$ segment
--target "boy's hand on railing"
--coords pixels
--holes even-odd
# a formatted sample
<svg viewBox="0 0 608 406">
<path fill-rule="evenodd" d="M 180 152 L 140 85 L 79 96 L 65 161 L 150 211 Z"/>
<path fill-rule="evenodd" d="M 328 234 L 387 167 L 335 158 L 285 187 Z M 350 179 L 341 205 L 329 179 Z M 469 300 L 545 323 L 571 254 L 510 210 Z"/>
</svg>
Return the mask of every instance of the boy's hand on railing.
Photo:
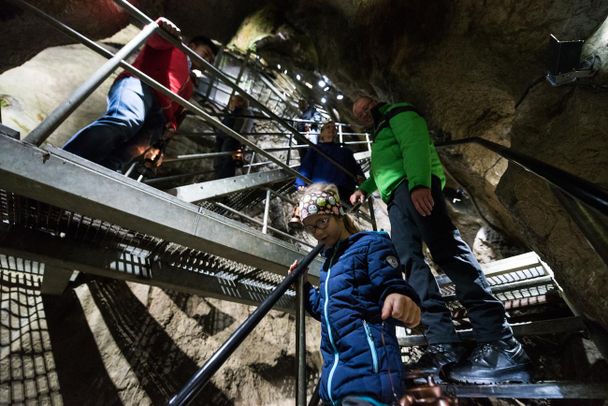
<svg viewBox="0 0 608 406">
<path fill-rule="evenodd" d="M 390 293 L 385 299 L 382 310 L 381 317 L 383 321 L 391 317 L 402 322 L 407 327 L 411 328 L 415 327 L 420 323 L 421 317 L 420 307 L 409 297 L 398 293 Z"/>
<path fill-rule="evenodd" d="M 295 260 L 289 268 L 288 270 L 288 274 L 292 273 L 295 270 L 299 263 L 299 261 Z M 305 284 L 306 282 L 307 284 L 308 280 L 307 275 L 308 269 L 307 267 L 304 271 L 303 275 L 304 277 L 303 279 Z"/>
<path fill-rule="evenodd" d="M 159 26 L 159 27 L 171 35 L 180 40 L 182 39 L 181 35 L 181 31 L 174 23 L 167 19 L 163 17 L 161 17 L 156 20 L 156 22 Z"/>
</svg>

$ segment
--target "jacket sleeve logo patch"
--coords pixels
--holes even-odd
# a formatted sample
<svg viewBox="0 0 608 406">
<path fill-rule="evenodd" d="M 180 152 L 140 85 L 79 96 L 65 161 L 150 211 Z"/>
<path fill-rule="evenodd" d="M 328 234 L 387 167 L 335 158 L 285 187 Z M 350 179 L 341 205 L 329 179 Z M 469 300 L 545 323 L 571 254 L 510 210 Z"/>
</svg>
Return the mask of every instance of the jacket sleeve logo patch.
<svg viewBox="0 0 608 406">
<path fill-rule="evenodd" d="M 386 260 L 390 266 L 396 269 L 399 267 L 399 263 L 398 259 L 394 256 L 388 256 L 386 259 Z"/>
</svg>

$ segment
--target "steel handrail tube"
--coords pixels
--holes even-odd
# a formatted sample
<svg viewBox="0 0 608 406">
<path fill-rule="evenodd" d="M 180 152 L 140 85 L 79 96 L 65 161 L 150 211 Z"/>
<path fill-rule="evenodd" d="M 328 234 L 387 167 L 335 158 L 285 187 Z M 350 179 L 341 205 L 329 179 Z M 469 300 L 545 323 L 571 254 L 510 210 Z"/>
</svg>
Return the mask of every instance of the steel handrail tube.
<svg viewBox="0 0 608 406">
<path fill-rule="evenodd" d="M 233 82 L 227 75 L 205 60 L 196 53 L 180 40 L 159 29 L 159 34 L 185 52 L 191 57 L 203 64 L 207 71 L 220 79 L 227 85 L 239 93 L 264 113 L 293 133 L 296 139 L 307 144 L 321 155 L 327 159 L 336 167 L 354 179 L 357 177 L 350 172 L 332 158 L 319 149 L 316 145 L 306 138 L 299 134 L 299 132 L 280 117 L 274 113 L 247 92 Z M 113 0 L 124 8 L 134 17 L 144 24 L 147 24 L 154 21 L 148 17 L 126 0 Z"/>
<path fill-rule="evenodd" d="M 24 141 L 38 146 L 42 144 L 61 123 L 89 96 L 107 79 L 120 64 L 120 63 L 139 48 L 139 47 L 159 26 L 153 22 L 144 27 L 141 32 L 137 35 L 122 48 L 109 60 L 105 63 L 90 77 L 82 84 L 62 103 L 54 110 L 33 130 L 25 137 Z"/>
<path fill-rule="evenodd" d="M 218 202 L 214 202 L 214 204 L 221 208 L 226 210 L 231 213 L 236 215 L 249 221 L 260 226 L 263 226 L 263 222 L 245 214 L 226 205 L 222 203 Z M 312 248 L 314 246 L 305 241 L 299 239 L 285 232 L 273 227 L 268 224 L 267 229 L 272 231 L 277 234 L 283 237 L 299 243 L 308 246 Z"/>
<path fill-rule="evenodd" d="M 226 156 L 230 156 L 234 153 L 231 150 L 226 152 L 220 152 L 202 153 L 198 154 L 178 155 L 173 158 L 167 158 L 163 159 L 163 163 L 167 163 L 180 162 L 192 160 L 206 159 Z"/>
<path fill-rule="evenodd" d="M 246 145 L 251 149 L 261 154 L 266 157 L 271 161 L 295 176 L 301 178 L 310 184 L 311 180 L 303 176 L 292 168 L 257 146 L 208 114 L 188 101 L 170 91 L 170 90 L 152 78 L 123 60 L 119 59 L 117 64 L 137 77 L 153 88 L 171 99 L 182 106 L 198 115 L 217 130 L 226 134 Z M 21 5 L 34 12 L 41 17 L 47 20 L 58 29 L 84 43 L 84 45 L 106 57 L 116 60 L 118 53 L 115 55 L 47 14 L 22 0 L 8 0 L 16 4 Z M 48 135 L 39 141 L 39 136 L 33 133 L 39 129 L 44 123 L 35 129 L 28 136 L 25 141 L 35 143 L 29 140 L 30 136 L 35 136 L 37 141 L 36 145 L 40 145 L 48 136 Z M 68 107 L 72 107 L 65 117 L 60 120 L 63 121 L 78 105 L 71 105 L 69 99 L 62 104 Z M 158 28 L 157 23 L 153 22 L 148 27 Z M 165 33 L 161 28 L 158 33 Z M 55 129 L 59 124 L 58 122 L 51 131 Z M 55 111 L 46 119 L 49 120 Z M 137 38 L 142 35 L 143 31 L 136 37 Z"/>
<path fill-rule="evenodd" d="M 53 17 L 23 0 L 7 0 L 10 2 L 27 9 L 42 18 L 46 20 L 57 29 L 69 36 L 74 38 L 90 49 L 109 59 L 115 58 L 114 54 L 78 32 L 70 27 L 62 23 Z M 176 95 L 167 88 L 138 69 L 123 60 L 119 60 L 120 66 L 137 77 L 145 83 L 164 94 L 184 107 L 188 108 L 191 104 L 180 97 Z M 310 183 L 310 180 L 302 176 L 292 168 L 296 166 L 282 164 L 282 162 L 275 159 L 264 151 L 256 147 L 254 150 L 271 159 L 271 161 L 262 164 L 274 162 L 295 176 L 301 178 Z M 153 21 L 127 2 L 123 2 L 130 6 L 135 14 L 144 21 Z M 238 140 L 244 140 L 246 145 L 252 145 L 246 139 L 235 132 L 231 130 L 227 133 L 235 139 L 235 134 Z M 158 33 L 175 41 L 176 40 L 162 30 Z M 304 137 L 303 137 L 307 144 L 312 145 L 315 150 L 320 151 L 316 145 L 312 144 Z M 194 56 L 198 58 L 205 64 L 215 68 L 204 60 L 194 53 Z M 257 100 L 253 99 L 255 103 L 259 105 L 265 110 L 267 110 L 265 106 L 261 105 Z M 181 46 L 193 53 L 192 51 L 180 42 Z M 207 123 L 208 119 L 202 117 Z M 280 118 L 278 122 L 284 122 Z M 321 155 L 326 155 L 321 151 Z M 290 130 L 295 131 L 292 127 Z M 36 145 L 40 145 L 43 141 Z"/>
<path fill-rule="evenodd" d="M 167 403 L 171 406 L 182 405 L 187 405 L 191 403 L 209 381 L 213 375 L 246 338 L 273 306 L 299 277 L 304 274 L 306 269 L 323 248 L 323 244 L 317 244 L 300 262 L 293 272 L 289 273 L 284 279 L 260 305 L 232 334 L 204 365 L 193 376 L 175 396 Z"/>
<path fill-rule="evenodd" d="M 584 179 L 567 172 L 563 170 L 502 145 L 489 141 L 479 137 L 478 136 L 435 144 L 439 147 L 471 143 L 475 143 L 479 144 L 540 177 L 569 195 L 583 202 L 596 209 L 604 215 L 608 215 L 608 193 L 596 185 Z"/>
<path fill-rule="evenodd" d="M 305 285 L 306 279 L 304 273 L 298 277 L 296 285 L 296 360 L 296 379 L 295 392 L 296 406 L 306 406 L 306 391 L 307 387 L 306 378 L 306 339 L 305 316 L 305 302 L 306 298 L 305 289 Z"/>
</svg>

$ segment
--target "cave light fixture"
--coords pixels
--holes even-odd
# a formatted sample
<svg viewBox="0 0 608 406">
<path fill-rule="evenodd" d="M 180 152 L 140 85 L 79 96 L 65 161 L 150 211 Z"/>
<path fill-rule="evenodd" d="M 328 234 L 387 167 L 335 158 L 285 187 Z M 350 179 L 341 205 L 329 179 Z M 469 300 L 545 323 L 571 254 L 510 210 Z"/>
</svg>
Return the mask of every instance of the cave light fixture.
<svg viewBox="0 0 608 406">
<path fill-rule="evenodd" d="M 338 94 L 336 98 L 338 99 L 336 100 L 343 100 L 344 96 L 342 94 Z"/>
<path fill-rule="evenodd" d="M 286 75 L 288 72 L 288 70 L 286 69 L 282 72 Z"/>
<path fill-rule="evenodd" d="M 319 80 L 317 84 L 318 84 L 318 86 L 322 88 L 326 86 L 328 84 L 323 80 Z"/>
<path fill-rule="evenodd" d="M 296 74 L 296 78 L 299 82 L 302 78 L 300 74 Z"/>
<path fill-rule="evenodd" d="M 554 87 L 573 83 L 580 79 L 589 78 L 595 75 L 598 71 L 599 59 L 598 55 L 592 55 L 581 61 L 581 55 L 584 42 L 583 40 L 560 41 L 551 33 L 550 38 L 549 55 L 550 53 L 549 64 L 549 70 L 546 76 L 546 80 Z"/>
<path fill-rule="evenodd" d="M 305 85 L 310 89 L 314 88 L 312 87 L 314 86 L 310 83 L 309 82 L 305 82 Z"/>
<path fill-rule="evenodd" d="M 323 89 L 325 92 L 329 91 L 330 87 L 328 86 L 327 86 Z"/>
<path fill-rule="evenodd" d="M 327 100 L 326 97 L 322 97 L 321 99 L 321 103 L 324 104 L 328 101 Z"/>
<path fill-rule="evenodd" d="M 282 69 L 282 66 L 279 64 L 277 64 L 277 69 L 280 70 Z"/>
</svg>

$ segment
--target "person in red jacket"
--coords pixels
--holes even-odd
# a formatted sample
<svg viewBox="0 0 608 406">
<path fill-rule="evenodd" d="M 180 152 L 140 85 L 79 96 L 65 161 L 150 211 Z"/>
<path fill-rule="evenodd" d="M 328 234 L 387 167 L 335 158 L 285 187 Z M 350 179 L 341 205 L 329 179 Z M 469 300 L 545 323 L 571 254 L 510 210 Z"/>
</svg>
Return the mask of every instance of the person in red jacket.
<svg viewBox="0 0 608 406">
<path fill-rule="evenodd" d="M 63 147 L 63 149 L 114 170 L 122 171 L 123 167 L 132 157 L 132 147 L 136 138 L 139 145 L 149 146 L 162 143 L 176 130 L 184 115 L 183 108 L 168 97 L 156 91 L 136 77 L 125 71 L 118 76 L 108 93 L 108 108 L 104 115 L 75 134 Z M 155 32 L 149 38 L 133 63 L 134 66 L 183 98 L 188 100 L 192 95 L 194 90 L 192 69 L 201 67 L 198 61 L 193 61 L 181 50 Z M 210 64 L 214 59 L 218 47 L 210 40 L 203 36 L 196 36 L 187 45 Z M 163 17 L 156 20 L 161 29 L 180 39 L 180 30 L 171 22 Z"/>
</svg>

